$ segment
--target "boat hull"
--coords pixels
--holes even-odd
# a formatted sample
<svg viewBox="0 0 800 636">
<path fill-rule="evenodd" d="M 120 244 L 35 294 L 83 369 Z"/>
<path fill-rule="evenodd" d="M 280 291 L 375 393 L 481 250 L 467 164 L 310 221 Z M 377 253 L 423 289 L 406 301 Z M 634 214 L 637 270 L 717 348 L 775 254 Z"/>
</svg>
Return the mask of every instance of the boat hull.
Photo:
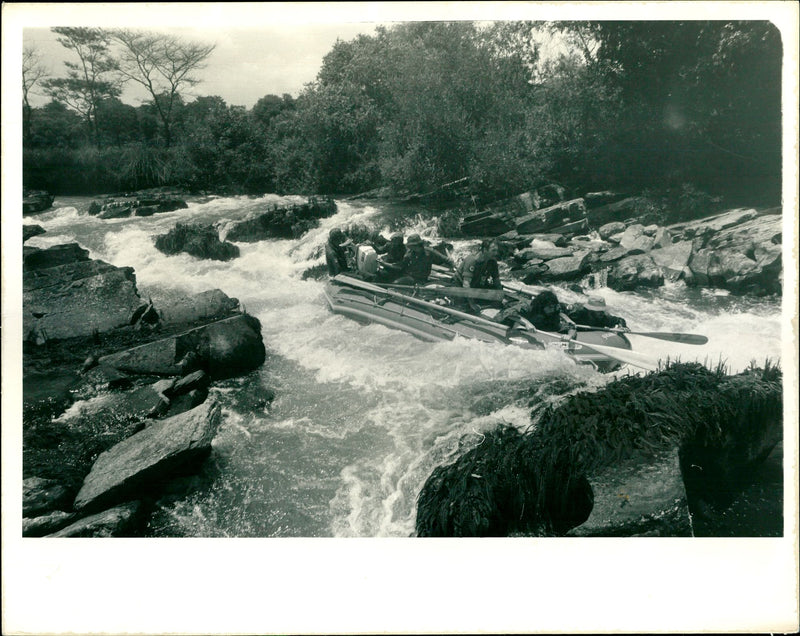
<svg viewBox="0 0 800 636">
<path fill-rule="evenodd" d="M 510 330 L 506 325 L 483 319 L 476 321 L 452 315 L 443 309 L 438 309 L 436 303 L 425 303 L 405 301 L 400 294 L 386 295 L 345 285 L 329 282 L 324 289 L 325 298 L 332 312 L 355 320 L 365 324 L 372 323 L 403 331 L 427 342 L 450 341 L 458 336 L 488 342 L 496 342 L 537 349 L 558 349 L 569 355 L 578 363 L 591 365 L 604 372 L 615 370 L 621 366 L 619 361 L 580 343 L 631 350 L 631 344 L 623 335 L 604 331 L 592 331 L 578 332 L 573 340 L 537 331 Z"/>
</svg>

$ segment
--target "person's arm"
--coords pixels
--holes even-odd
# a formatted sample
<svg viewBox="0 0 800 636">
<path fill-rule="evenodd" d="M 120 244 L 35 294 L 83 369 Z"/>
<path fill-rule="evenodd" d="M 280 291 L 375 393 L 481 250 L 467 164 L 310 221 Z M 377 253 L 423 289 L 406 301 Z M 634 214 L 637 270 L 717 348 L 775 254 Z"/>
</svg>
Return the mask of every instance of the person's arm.
<svg viewBox="0 0 800 636">
<path fill-rule="evenodd" d="M 500 279 L 499 268 L 497 261 L 493 261 L 491 265 L 490 277 L 492 282 L 491 283 L 492 288 L 498 289 L 502 289 L 502 284 Z"/>
</svg>

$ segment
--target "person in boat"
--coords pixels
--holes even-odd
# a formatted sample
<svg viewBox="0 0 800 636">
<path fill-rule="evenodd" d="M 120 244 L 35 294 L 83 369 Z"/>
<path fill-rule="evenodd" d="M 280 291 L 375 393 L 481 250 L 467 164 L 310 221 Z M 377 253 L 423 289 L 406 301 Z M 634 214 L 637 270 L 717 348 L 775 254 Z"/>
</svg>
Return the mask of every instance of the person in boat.
<svg viewBox="0 0 800 636">
<path fill-rule="evenodd" d="M 328 272 L 331 277 L 350 270 L 346 249 L 350 242 L 347 238 L 342 230 L 338 228 L 335 228 L 330 231 L 328 240 L 325 246 L 325 255 L 328 268 Z"/>
<path fill-rule="evenodd" d="M 378 230 L 374 230 L 370 236 L 369 241 L 369 245 L 374 249 L 377 254 L 384 254 L 386 251 L 390 242 L 390 241 L 383 236 Z"/>
<path fill-rule="evenodd" d="M 389 265 L 393 268 L 396 268 L 400 275 L 395 282 L 401 285 L 417 285 L 426 283 L 431 272 L 433 263 L 454 267 L 452 260 L 438 252 L 426 247 L 420 236 L 416 234 L 411 234 L 406 241 L 407 252 L 399 265 Z"/>
<path fill-rule="evenodd" d="M 401 263 L 406 253 L 406 247 L 404 243 L 404 237 L 402 232 L 396 232 L 391 235 L 389 240 L 382 251 L 376 248 L 377 252 L 382 255 L 381 260 L 388 263 L 395 264 Z"/>
<path fill-rule="evenodd" d="M 604 328 L 619 328 L 623 330 L 627 330 L 627 326 L 626 322 L 623 318 L 612 315 L 608 313 L 606 304 L 604 299 L 600 297 L 589 297 L 585 303 L 578 303 L 568 306 L 564 312 L 573 323 L 584 326 Z"/>
<path fill-rule="evenodd" d="M 461 280 L 462 286 L 470 288 L 501 289 L 502 285 L 500 279 L 497 257 L 499 253 L 499 245 L 496 240 L 486 239 L 481 242 L 480 251 L 476 254 L 471 255 L 464 259 L 457 271 L 457 278 Z"/>
</svg>

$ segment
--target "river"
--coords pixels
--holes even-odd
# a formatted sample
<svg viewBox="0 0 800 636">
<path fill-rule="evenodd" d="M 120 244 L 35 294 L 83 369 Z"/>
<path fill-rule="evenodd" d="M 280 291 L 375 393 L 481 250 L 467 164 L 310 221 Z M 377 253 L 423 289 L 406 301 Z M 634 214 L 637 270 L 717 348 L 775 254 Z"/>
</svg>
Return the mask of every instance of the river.
<svg viewBox="0 0 800 636">
<path fill-rule="evenodd" d="M 274 203 L 303 202 L 301 197 L 262 196 L 191 199 L 187 209 L 145 217 L 104 220 L 88 214 L 90 197 L 57 197 L 52 210 L 27 218 L 47 230 L 25 244 L 40 247 L 74 241 L 90 251 L 90 257 L 134 268 L 140 295 L 158 304 L 168 299 L 218 288 L 239 300 L 245 309 L 259 319 L 268 353 L 264 366 L 248 375 L 217 384 L 211 391 L 223 406 L 223 423 L 201 477 L 201 487 L 160 505 L 146 532 L 155 537 L 407 537 L 414 533 L 416 495 L 434 467 L 451 461 L 481 439 L 481 433 L 504 421 L 524 428 L 529 422 L 529 401 L 548 402 L 579 388 L 600 387 L 614 377 L 574 365 L 562 354 L 466 340 L 429 344 L 379 325 L 365 326 L 329 312 L 322 294 L 324 281 L 301 278 L 304 270 L 324 262 L 323 246 L 330 228 L 359 222 L 387 232 L 397 228 L 435 238 L 434 224 L 421 215 L 406 221 L 389 204 L 337 201 L 339 211 L 298 240 L 272 240 L 239 244 L 241 257 L 228 262 L 201 260 L 187 255 L 165 256 L 154 247 L 154 236 L 168 232 L 177 222 L 222 222 L 241 219 Z M 634 331 L 685 331 L 709 336 L 706 346 L 683 345 L 631 335 L 632 348 L 655 357 L 727 364 L 732 373 L 746 368 L 752 360 L 781 359 L 781 299 L 736 298 L 720 290 L 689 289 L 678 282 L 653 291 L 619 293 L 605 287 L 594 290 Z M 456 241 L 456 256 L 465 254 L 471 242 Z M 276 391 L 275 401 L 265 403 L 266 388 Z"/>
</svg>

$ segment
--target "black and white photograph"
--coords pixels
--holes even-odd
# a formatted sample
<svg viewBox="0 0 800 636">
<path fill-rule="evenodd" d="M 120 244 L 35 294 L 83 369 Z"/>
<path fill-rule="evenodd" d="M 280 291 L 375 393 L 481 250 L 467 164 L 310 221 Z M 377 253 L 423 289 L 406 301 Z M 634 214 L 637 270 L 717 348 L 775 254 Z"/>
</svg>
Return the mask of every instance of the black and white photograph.
<svg viewBox="0 0 800 636">
<path fill-rule="evenodd" d="M 477 633 L 793 632 L 798 630 L 798 344 L 798 4 L 790 2 L 562 3 L 316 3 L 3 4 L 2 166 L 3 634 Z"/>
</svg>

